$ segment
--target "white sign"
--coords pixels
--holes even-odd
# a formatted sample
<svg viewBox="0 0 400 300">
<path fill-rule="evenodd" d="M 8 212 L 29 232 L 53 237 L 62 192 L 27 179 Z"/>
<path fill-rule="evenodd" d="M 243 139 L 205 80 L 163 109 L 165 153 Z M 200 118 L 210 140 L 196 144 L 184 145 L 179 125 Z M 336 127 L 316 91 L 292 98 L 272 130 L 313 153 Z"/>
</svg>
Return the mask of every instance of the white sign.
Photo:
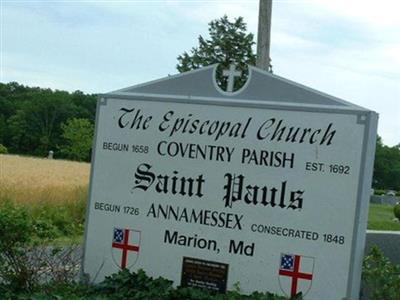
<svg viewBox="0 0 400 300">
<path fill-rule="evenodd" d="M 173 280 L 176 285 L 200 286 L 221 291 L 232 288 L 238 281 L 243 292 L 266 291 L 288 296 L 302 292 L 306 299 L 340 299 L 351 296 L 353 260 L 361 260 L 355 253 L 358 241 L 356 222 L 366 222 L 365 216 L 359 216 L 358 208 L 363 186 L 360 176 L 365 167 L 366 116 L 344 111 L 322 111 L 311 108 L 302 110 L 267 107 L 261 104 L 245 107 L 246 103 L 228 102 L 224 105 L 194 101 L 185 104 L 177 100 L 165 101 L 107 98 L 99 105 L 88 219 L 86 231 L 84 272 L 97 282 L 122 268 L 143 269 L 152 276 L 161 276 Z M 204 270 L 213 275 L 201 277 Z"/>
</svg>

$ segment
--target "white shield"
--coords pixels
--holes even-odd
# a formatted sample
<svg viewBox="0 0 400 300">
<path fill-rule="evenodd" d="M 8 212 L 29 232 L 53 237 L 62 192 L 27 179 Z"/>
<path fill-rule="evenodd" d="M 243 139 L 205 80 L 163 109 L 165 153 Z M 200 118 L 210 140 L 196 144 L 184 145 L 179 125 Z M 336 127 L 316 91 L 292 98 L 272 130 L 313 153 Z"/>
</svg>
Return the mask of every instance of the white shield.
<svg viewBox="0 0 400 300">
<path fill-rule="evenodd" d="M 292 297 L 301 292 L 304 297 L 311 288 L 312 284 L 314 268 L 314 258 L 310 257 L 292 254 L 281 254 L 278 273 L 279 275 L 279 282 L 281 289 L 287 297 Z"/>
<path fill-rule="evenodd" d="M 136 230 L 119 228 L 114 228 L 112 233 L 111 246 L 113 260 L 116 265 L 122 269 L 131 267 L 137 262 L 140 252 L 140 248 L 141 232 Z"/>
</svg>

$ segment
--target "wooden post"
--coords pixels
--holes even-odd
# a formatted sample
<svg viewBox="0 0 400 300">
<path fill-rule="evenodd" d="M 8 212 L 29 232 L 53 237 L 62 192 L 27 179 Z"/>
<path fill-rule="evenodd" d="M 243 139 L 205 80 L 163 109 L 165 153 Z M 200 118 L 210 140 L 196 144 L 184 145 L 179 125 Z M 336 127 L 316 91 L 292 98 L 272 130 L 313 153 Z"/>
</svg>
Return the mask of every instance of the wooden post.
<svg viewBox="0 0 400 300">
<path fill-rule="evenodd" d="M 271 71 L 270 64 L 271 61 L 270 56 L 270 44 L 271 22 L 272 4 L 272 0 L 260 0 L 259 7 L 259 18 L 258 29 L 257 50 L 257 54 L 256 67 L 269 71 Z"/>
</svg>

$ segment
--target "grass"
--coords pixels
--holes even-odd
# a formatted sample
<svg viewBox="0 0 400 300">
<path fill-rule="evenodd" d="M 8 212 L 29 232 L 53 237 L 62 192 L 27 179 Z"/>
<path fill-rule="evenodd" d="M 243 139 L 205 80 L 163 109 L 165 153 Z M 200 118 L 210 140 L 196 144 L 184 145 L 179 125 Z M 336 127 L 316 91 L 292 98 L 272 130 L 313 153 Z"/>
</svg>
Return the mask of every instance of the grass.
<svg viewBox="0 0 400 300">
<path fill-rule="evenodd" d="M 0 177 L 1 181 L 0 190 L 1 199 L 8 198 L 21 204 L 34 205 L 41 202 L 56 203 L 63 203 L 77 198 L 82 194 L 82 190 L 87 188 L 89 180 L 90 164 L 63 160 L 53 160 L 12 155 L 0 155 Z"/>
<path fill-rule="evenodd" d="M 393 206 L 388 205 L 376 204 L 371 203 L 370 206 L 368 222 L 368 229 L 377 230 L 400 231 L 400 222 L 395 222 L 394 219 Z"/>
<path fill-rule="evenodd" d="M 90 164 L 84 163 L 61 160 L 53 160 L 12 155 L 0 155 L 0 201 L 11 201 L 28 209 L 30 215 L 35 221 L 36 226 L 42 226 L 44 231 L 61 242 L 75 242 L 80 240 L 83 232 L 84 220 L 87 198 L 90 168 Z"/>
</svg>

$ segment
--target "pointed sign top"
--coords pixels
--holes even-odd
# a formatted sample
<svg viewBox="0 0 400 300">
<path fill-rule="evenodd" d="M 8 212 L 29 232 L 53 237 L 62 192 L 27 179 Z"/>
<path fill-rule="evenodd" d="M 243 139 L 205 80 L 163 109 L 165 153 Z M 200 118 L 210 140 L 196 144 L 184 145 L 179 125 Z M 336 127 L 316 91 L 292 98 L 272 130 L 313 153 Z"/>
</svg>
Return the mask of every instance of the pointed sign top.
<svg viewBox="0 0 400 300">
<path fill-rule="evenodd" d="M 203 68 L 171 76 L 126 88 L 105 94 L 106 97 L 115 96 L 119 97 L 140 96 L 170 98 L 181 98 L 193 99 L 197 97 L 204 99 L 233 99 L 247 101 L 252 101 L 269 102 L 272 104 L 278 104 L 294 106 L 304 106 L 332 107 L 361 111 L 366 111 L 366 109 L 346 101 L 332 96 L 270 73 L 264 70 L 249 65 L 247 81 L 243 87 L 238 90 L 234 91 L 234 79 L 241 75 L 233 63 L 228 70 L 224 70 L 222 75 L 228 78 L 228 84 L 226 92 L 218 86 L 216 79 L 216 70 L 218 65 L 214 64 Z"/>
</svg>

